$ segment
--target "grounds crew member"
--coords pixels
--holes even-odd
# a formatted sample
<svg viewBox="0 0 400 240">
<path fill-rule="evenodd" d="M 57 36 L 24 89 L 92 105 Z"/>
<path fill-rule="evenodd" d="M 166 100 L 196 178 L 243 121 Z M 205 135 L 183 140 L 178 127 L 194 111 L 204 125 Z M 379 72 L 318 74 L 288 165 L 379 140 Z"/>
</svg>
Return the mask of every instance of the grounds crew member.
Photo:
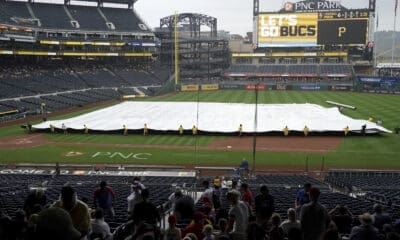
<svg viewBox="0 0 400 240">
<path fill-rule="evenodd" d="M 197 135 L 197 128 L 194 124 L 192 128 L 192 133 L 193 135 Z"/>
<path fill-rule="evenodd" d="M 127 135 L 128 133 L 128 129 L 125 124 L 124 126 L 123 124 L 123 135 Z"/>
<path fill-rule="evenodd" d="M 44 114 L 45 113 L 45 109 L 46 105 L 43 101 L 40 105 L 41 109 L 41 113 Z"/>
<path fill-rule="evenodd" d="M 144 125 L 143 134 L 144 136 L 148 135 L 148 127 L 146 123 Z"/>
<path fill-rule="evenodd" d="M 65 124 L 63 122 L 62 124 L 62 129 L 65 135 L 66 133 L 67 135 L 67 128 Z"/>
<path fill-rule="evenodd" d="M 50 127 L 51 133 L 55 133 L 55 126 L 52 124 L 50 124 Z"/>
<path fill-rule="evenodd" d="M 344 127 L 344 132 L 345 136 L 347 136 L 349 132 L 350 131 L 348 126 L 347 125 L 345 129 Z"/>
<path fill-rule="evenodd" d="M 306 125 L 303 130 L 304 132 L 304 136 L 306 136 L 307 137 L 309 133 L 309 129 Z"/>
<path fill-rule="evenodd" d="M 89 129 L 88 128 L 86 124 L 84 126 L 84 134 L 88 134 Z"/>
<path fill-rule="evenodd" d="M 374 118 L 373 117 L 369 117 L 368 121 L 370 122 L 374 122 Z"/>
<path fill-rule="evenodd" d="M 241 138 L 243 130 L 243 126 L 241 123 L 239 126 L 239 135 Z"/>
<path fill-rule="evenodd" d="M 283 128 L 284 136 L 288 136 L 289 134 L 289 130 L 287 126 L 285 126 L 284 130 Z"/>
<path fill-rule="evenodd" d="M 182 136 L 184 132 L 184 129 L 182 125 L 180 125 L 179 128 L 179 134 Z"/>
</svg>

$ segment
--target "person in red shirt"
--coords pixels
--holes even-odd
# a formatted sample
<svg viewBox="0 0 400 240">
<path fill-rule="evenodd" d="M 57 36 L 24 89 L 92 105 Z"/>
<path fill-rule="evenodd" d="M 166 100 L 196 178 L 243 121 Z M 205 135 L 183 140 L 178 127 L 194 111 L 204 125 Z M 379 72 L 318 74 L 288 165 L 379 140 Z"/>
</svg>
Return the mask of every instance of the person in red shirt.
<svg viewBox="0 0 400 240">
<path fill-rule="evenodd" d="M 241 185 L 242 195 L 241 200 L 246 203 L 249 207 L 251 209 L 253 209 L 253 204 L 254 200 L 253 195 L 247 183 L 242 183 Z"/>
<path fill-rule="evenodd" d="M 106 182 L 101 180 L 100 187 L 96 189 L 93 195 L 94 208 L 96 209 L 98 207 L 102 209 L 106 215 L 112 218 L 114 218 L 115 214 L 113 207 L 115 202 L 115 194 L 112 188 L 108 186 Z"/>
<path fill-rule="evenodd" d="M 182 237 L 184 237 L 189 233 L 193 233 L 196 235 L 197 239 L 202 239 L 205 237 L 203 233 L 204 222 L 206 217 L 202 212 L 199 211 L 194 214 L 194 221 L 185 228 L 182 232 Z"/>
</svg>

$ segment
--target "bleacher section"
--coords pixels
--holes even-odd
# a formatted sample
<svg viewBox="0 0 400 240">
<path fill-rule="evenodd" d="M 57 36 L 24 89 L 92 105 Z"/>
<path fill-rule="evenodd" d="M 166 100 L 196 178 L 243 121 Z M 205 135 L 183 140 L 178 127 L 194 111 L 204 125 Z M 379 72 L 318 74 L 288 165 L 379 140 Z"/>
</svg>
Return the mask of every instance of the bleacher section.
<svg viewBox="0 0 400 240">
<path fill-rule="evenodd" d="M 0 112 L 5 112 L 13 110 L 17 110 L 23 115 L 15 115 L 19 118 L 25 115 L 32 115 L 41 113 L 41 103 L 46 103 L 46 111 L 52 112 L 72 107 L 79 107 L 94 103 L 115 99 L 119 99 L 125 95 L 141 95 L 145 94 L 149 96 L 156 94 L 162 85 L 168 78 L 168 74 L 155 75 L 166 72 L 163 68 L 157 67 L 148 72 L 128 65 L 127 66 L 99 65 L 95 67 L 92 65 L 72 66 L 68 66 L 60 64 L 59 66 L 36 66 L 36 70 L 31 69 L 30 65 L 17 67 L 5 66 L 0 69 L 0 86 L 2 90 L 0 94 Z M 0 122 L 5 120 L 0 116 Z M 9 116 L 5 119 L 9 120 Z"/>
<path fill-rule="evenodd" d="M 71 23 L 71 18 L 70 20 L 68 16 L 64 9 L 63 5 L 47 4 L 39 3 L 35 3 L 31 5 L 33 11 L 38 19 L 40 19 L 41 25 L 42 28 L 53 29 L 72 29 L 73 27 Z"/>
<path fill-rule="evenodd" d="M 150 31 L 133 10 L 129 9 L 113 8 L 101 7 L 100 10 L 104 15 L 104 19 L 99 11 L 98 7 L 69 5 L 38 3 L 12 2 L 1 0 L 0 3 L 0 23 L 19 26 L 48 29 L 62 29 L 66 30 L 77 29 L 71 24 L 71 20 L 78 21 L 77 22 L 80 30 L 97 31 L 141 32 L 148 32 Z M 114 25 L 115 29 L 110 29 L 106 20 L 107 20 Z M 30 14 L 27 6 L 30 6 L 36 19 Z M 65 9 L 72 15 L 72 20 L 68 15 Z"/>
<path fill-rule="evenodd" d="M 109 30 L 106 25 L 106 23 L 102 17 L 99 13 L 96 7 L 90 7 L 72 6 L 68 6 L 68 8 L 70 12 L 74 19 L 74 20 L 78 21 L 79 25 L 80 25 L 80 29 L 85 30 Z"/>
<path fill-rule="evenodd" d="M 0 3 L 0 23 L 3 23 L 13 25 L 32 27 L 36 27 L 38 26 L 30 14 L 27 7 L 26 8 L 26 3 L 20 2 L 7 2 L 3 0 L 1 0 Z"/>
<path fill-rule="evenodd" d="M 362 172 L 356 173 L 348 171 L 349 172 L 330 172 L 328 176 L 325 177 L 325 182 L 334 188 L 354 194 L 363 196 L 370 201 L 392 207 L 395 211 L 397 215 L 400 214 L 400 173 L 380 172 Z"/>
<path fill-rule="evenodd" d="M 133 10 L 129 9 L 104 8 L 100 9 L 105 15 L 109 21 L 113 23 L 116 27 L 117 30 L 122 31 L 143 31 L 147 29 L 141 29 L 138 24 L 143 24 Z"/>
<path fill-rule="evenodd" d="M 224 75 L 228 77 L 242 76 L 247 77 L 350 77 L 353 75 L 352 66 L 347 64 L 318 64 L 320 65 L 312 64 L 294 64 L 284 65 L 280 64 L 260 65 L 256 65 L 236 64 L 238 65 L 233 65 L 225 71 Z"/>
<path fill-rule="evenodd" d="M 85 197 L 89 200 L 89 207 L 93 208 L 92 196 L 94 191 L 99 185 L 100 181 L 105 180 L 112 187 L 116 194 L 117 198 L 114 208 L 116 214 L 114 219 L 106 219 L 109 223 L 111 228 L 114 229 L 127 221 L 127 205 L 126 198 L 130 193 L 130 187 L 133 177 L 109 176 L 89 176 L 67 175 L 62 175 L 55 177 L 51 175 L 44 175 L 0 174 L 0 209 L 3 209 L 8 215 L 13 216 L 16 210 L 22 207 L 31 187 L 44 187 L 46 190 L 46 196 L 49 204 L 59 199 L 60 190 L 65 183 L 68 183 L 77 191 L 79 200 Z M 142 182 L 150 192 L 150 199 L 156 206 L 160 207 L 168 201 L 168 197 L 173 191 L 172 186 L 173 184 L 181 186 L 185 184 L 191 185 L 195 182 L 195 178 L 191 177 L 144 177 Z M 9 187 L 11 182 L 14 187 Z"/>
</svg>

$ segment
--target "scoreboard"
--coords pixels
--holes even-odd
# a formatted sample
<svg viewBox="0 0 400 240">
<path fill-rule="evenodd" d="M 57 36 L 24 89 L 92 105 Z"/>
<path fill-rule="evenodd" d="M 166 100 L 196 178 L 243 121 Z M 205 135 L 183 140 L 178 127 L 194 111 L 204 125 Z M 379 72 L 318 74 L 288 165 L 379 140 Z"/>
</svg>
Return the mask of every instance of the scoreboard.
<svg viewBox="0 0 400 240">
<path fill-rule="evenodd" d="M 334 44 L 343 45 L 365 45 L 368 40 L 369 12 L 366 10 L 347 10 L 349 11 L 327 12 L 299 13 L 260 13 L 256 18 L 255 37 L 258 47 L 306 47 L 322 45 L 330 45 Z"/>
</svg>

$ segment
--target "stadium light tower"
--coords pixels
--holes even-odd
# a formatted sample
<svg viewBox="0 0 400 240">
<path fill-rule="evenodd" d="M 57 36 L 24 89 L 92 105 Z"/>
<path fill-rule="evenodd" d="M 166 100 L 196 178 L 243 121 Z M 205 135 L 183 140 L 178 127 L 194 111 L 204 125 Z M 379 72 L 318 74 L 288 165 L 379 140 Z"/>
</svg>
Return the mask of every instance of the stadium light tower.
<svg viewBox="0 0 400 240">
<path fill-rule="evenodd" d="M 175 89 L 176 91 L 178 86 L 179 80 L 179 46 L 178 23 L 178 14 L 179 13 L 175 12 L 174 23 L 174 48 L 175 62 L 174 60 L 175 68 Z"/>
</svg>

